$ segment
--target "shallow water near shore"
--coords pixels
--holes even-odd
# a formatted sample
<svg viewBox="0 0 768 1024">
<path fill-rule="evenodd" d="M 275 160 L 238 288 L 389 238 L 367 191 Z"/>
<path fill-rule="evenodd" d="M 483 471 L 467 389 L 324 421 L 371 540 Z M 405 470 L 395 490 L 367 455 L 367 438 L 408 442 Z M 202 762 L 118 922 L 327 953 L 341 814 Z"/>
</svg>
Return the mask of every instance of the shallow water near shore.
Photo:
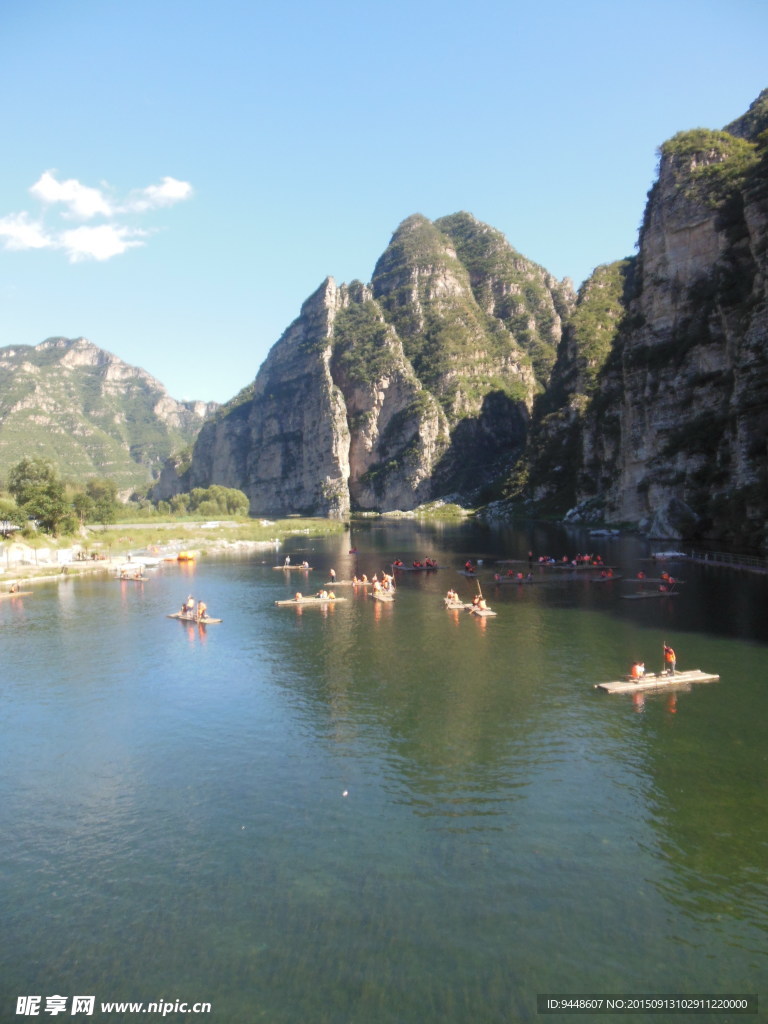
<svg viewBox="0 0 768 1024">
<path fill-rule="evenodd" d="M 595 586 L 584 576 L 556 576 L 534 568 L 536 585 L 493 587 L 493 560 L 545 553 L 599 551 L 625 575 L 649 568 L 647 543 L 633 538 L 588 540 L 583 532 L 542 526 L 513 529 L 375 522 L 340 538 L 298 538 L 280 551 L 315 567 L 311 574 L 274 572 L 269 556 L 212 558 L 158 569 L 144 585 L 101 576 L 36 586 L 33 597 L 0 604 L 2 691 L 0 1020 L 13 1017 L 19 995 L 95 995 L 97 1000 L 211 1002 L 214 1022 L 454 1024 L 535 1020 L 538 993 L 757 993 L 768 977 L 768 751 L 766 713 L 768 670 L 767 579 L 706 566 L 676 565 L 685 582 L 677 598 L 626 602 L 623 581 Z M 335 608 L 275 608 L 274 600 L 317 590 L 332 565 L 340 579 L 429 555 L 446 567 L 434 573 L 399 573 L 397 599 L 389 606 L 341 586 Z M 616 696 L 595 691 L 594 683 L 621 677 L 636 657 L 657 671 L 665 639 L 676 647 L 679 666 L 721 673 L 721 681 L 674 693 Z M 470 598 L 478 585 L 455 572 L 467 557 L 484 559 L 479 585 L 498 617 L 482 620 L 442 607 L 449 585 Z M 190 591 L 224 622 L 204 628 L 167 619 Z"/>
</svg>

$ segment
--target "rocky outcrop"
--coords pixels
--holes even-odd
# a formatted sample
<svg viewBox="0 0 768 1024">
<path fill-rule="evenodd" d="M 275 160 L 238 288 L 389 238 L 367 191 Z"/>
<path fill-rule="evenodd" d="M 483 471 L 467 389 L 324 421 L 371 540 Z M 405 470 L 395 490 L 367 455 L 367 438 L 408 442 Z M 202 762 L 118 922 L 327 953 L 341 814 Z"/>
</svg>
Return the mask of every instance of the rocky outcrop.
<svg viewBox="0 0 768 1024">
<path fill-rule="evenodd" d="M 153 492 L 156 498 L 215 483 L 245 491 L 255 514 L 307 513 L 341 515 L 352 509 L 377 510 L 408 509 L 448 491 L 476 492 L 499 475 L 524 446 L 530 411 L 554 361 L 562 320 L 575 298 L 568 282 L 560 284 L 514 251 L 499 233 L 464 214 L 433 223 L 418 215 L 407 219 L 398 229 L 378 263 L 369 286 L 356 281 L 339 287 L 330 277 L 304 305 L 300 315 L 271 350 L 252 386 L 226 406 L 201 431 L 188 464 L 167 468 Z"/>
<path fill-rule="evenodd" d="M 198 402 L 177 402 L 155 378 L 84 339 L 51 338 L 38 345 L 0 348 L 0 477 L 23 456 L 33 454 L 53 460 L 63 476 L 81 480 L 96 476 L 112 476 L 122 492 L 146 488 L 170 454 L 195 438 L 205 417 L 217 407 Z"/>
<path fill-rule="evenodd" d="M 562 446 L 569 439 L 573 470 L 571 491 L 549 488 L 549 499 L 572 500 L 613 523 L 632 522 L 657 536 L 664 530 L 670 538 L 707 537 L 754 545 L 765 543 L 767 515 L 768 359 L 768 215 L 768 90 L 744 117 L 725 130 L 682 132 L 661 147 L 658 178 L 651 192 L 640 234 L 639 254 L 625 284 L 624 293 L 611 318 L 616 327 L 609 351 L 589 394 L 574 377 L 551 396 L 547 416 L 569 421 L 570 431 L 552 432 Z M 534 478 L 543 476 L 534 452 L 529 453 L 529 471 Z M 574 360 L 561 351 L 563 361 L 574 373 Z M 536 430 L 547 426 L 543 415 Z"/>
</svg>

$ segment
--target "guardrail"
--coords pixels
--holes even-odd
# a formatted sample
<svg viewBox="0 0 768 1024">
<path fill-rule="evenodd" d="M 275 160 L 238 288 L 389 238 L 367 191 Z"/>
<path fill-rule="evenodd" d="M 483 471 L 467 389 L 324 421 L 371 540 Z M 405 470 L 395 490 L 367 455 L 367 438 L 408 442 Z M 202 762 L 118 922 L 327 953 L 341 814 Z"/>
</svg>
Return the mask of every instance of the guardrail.
<svg viewBox="0 0 768 1024">
<path fill-rule="evenodd" d="M 762 557 L 722 552 L 709 551 L 703 552 L 692 551 L 687 555 L 690 560 L 702 563 L 721 566 L 727 566 L 748 571 L 768 573 L 768 559 Z"/>
</svg>

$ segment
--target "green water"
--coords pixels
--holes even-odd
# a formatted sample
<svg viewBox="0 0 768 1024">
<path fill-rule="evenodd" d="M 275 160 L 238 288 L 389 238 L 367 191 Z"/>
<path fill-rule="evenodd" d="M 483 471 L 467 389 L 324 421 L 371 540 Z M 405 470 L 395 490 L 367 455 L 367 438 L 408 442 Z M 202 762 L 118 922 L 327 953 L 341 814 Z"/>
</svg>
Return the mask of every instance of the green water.
<svg viewBox="0 0 768 1024">
<path fill-rule="evenodd" d="M 2 688 L 0 1020 L 13 1020 L 20 995 L 95 995 L 94 1020 L 131 1020 L 136 1015 L 100 1012 L 100 1002 L 124 1000 L 211 1002 L 211 1015 L 163 1018 L 280 1024 L 454 1024 L 535 1020 L 538 993 L 764 993 L 767 971 L 768 771 L 765 715 L 768 662 L 765 579 L 686 565 L 684 591 L 676 600 L 625 601 L 621 581 L 602 586 L 564 578 L 493 589 L 491 558 L 597 550 L 629 574 L 649 549 L 641 541 L 587 541 L 583 533 L 541 528 L 496 531 L 403 524 L 355 530 L 356 557 L 348 554 L 349 540 L 300 538 L 281 550 L 316 567 L 309 577 L 272 571 L 270 557 L 203 559 L 192 569 L 162 568 L 143 586 L 99 578 L 36 587 L 33 598 L 0 603 Z M 403 573 L 392 606 L 337 588 L 347 600 L 330 609 L 277 609 L 274 600 L 318 588 L 332 565 L 340 577 L 431 554 L 450 567 L 431 574 Z M 656 669 L 664 639 L 675 645 L 679 666 L 720 672 L 722 681 L 674 694 L 612 697 L 592 685 L 622 675 L 635 657 Z M 499 615 L 486 621 L 444 610 L 441 598 L 450 585 L 469 597 L 477 585 L 454 572 L 468 556 L 484 558 L 482 591 Z M 202 630 L 166 619 L 191 589 L 224 623 Z"/>
</svg>

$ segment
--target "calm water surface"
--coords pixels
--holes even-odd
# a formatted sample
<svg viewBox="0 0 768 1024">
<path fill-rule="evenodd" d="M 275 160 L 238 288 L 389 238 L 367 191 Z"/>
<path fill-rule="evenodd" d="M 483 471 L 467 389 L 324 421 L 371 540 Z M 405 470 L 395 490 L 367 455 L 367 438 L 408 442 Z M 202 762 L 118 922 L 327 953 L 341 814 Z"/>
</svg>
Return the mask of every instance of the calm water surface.
<svg viewBox="0 0 768 1024">
<path fill-rule="evenodd" d="M 0 602 L 2 672 L 0 805 L 1 849 L 0 1021 L 13 1020 L 18 995 L 96 995 L 95 1020 L 137 1019 L 99 1013 L 99 1001 L 209 1001 L 214 1013 L 200 1018 L 224 1024 L 437 1024 L 534 1021 L 538 993 L 758 993 L 768 999 L 767 580 L 711 567 L 675 567 L 687 582 L 675 600 L 625 601 L 626 584 L 539 575 L 535 586 L 493 588 L 491 559 L 594 549 L 633 575 L 649 549 L 641 540 L 587 540 L 584 533 L 546 528 L 491 530 L 397 524 L 354 529 L 357 558 L 348 554 L 349 538 L 299 539 L 282 550 L 315 566 L 309 577 L 272 571 L 270 557 L 201 559 L 195 568 L 163 567 L 144 585 L 99 578 L 36 586 L 31 598 Z M 338 588 L 348 600 L 330 609 L 276 609 L 275 599 L 316 590 L 331 565 L 341 578 L 430 554 L 451 568 L 428 574 L 404 573 L 393 606 Z M 592 684 L 621 676 L 636 657 L 659 669 L 664 639 L 677 648 L 678 666 L 720 672 L 722 681 L 673 695 L 610 696 Z M 469 597 L 476 585 L 453 571 L 469 556 L 484 558 L 483 591 L 499 615 L 486 621 L 444 610 L 441 598 L 450 585 Z M 225 621 L 201 630 L 166 618 L 190 591 Z"/>
</svg>

